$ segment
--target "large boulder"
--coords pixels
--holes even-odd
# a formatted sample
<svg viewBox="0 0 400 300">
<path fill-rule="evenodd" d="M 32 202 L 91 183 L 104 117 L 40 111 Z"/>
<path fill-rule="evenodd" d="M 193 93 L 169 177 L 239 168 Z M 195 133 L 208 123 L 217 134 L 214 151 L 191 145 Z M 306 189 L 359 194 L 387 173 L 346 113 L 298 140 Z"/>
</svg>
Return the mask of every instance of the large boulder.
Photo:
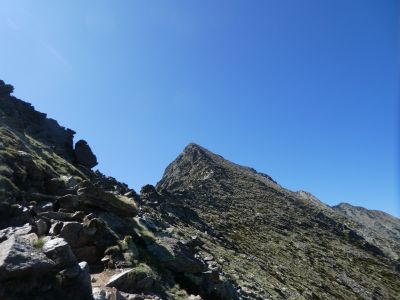
<svg viewBox="0 0 400 300">
<path fill-rule="evenodd" d="M 155 274 L 152 269 L 148 266 L 144 264 L 141 264 L 135 268 L 126 270 L 111 277 L 109 281 L 106 286 L 109 287 L 114 287 L 121 291 L 128 292 L 143 292 L 150 291 L 153 287 L 155 283 L 156 278 Z"/>
<path fill-rule="evenodd" d="M 119 239 L 118 237 L 112 229 L 108 227 L 107 223 L 102 220 L 98 218 L 94 218 L 90 219 L 91 218 L 86 217 L 83 222 L 83 228 L 82 235 L 87 241 L 87 245 L 94 245 L 96 248 L 96 252 L 98 255 L 103 254 L 105 250 L 109 247 L 117 244 Z"/>
<path fill-rule="evenodd" d="M 74 150 L 76 162 L 89 168 L 92 168 L 98 164 L 96 156 L 93 153 L 91 149 L 85 140 L 80 140 L 75 144 L 75 148 Z"/>
<path fill-rule="evenodd" d="M 8 96 L 12 93 L 13 93 L 14 88 L 13 86 L 9 84 L 4 84 L 6 83 L 2 80 L 0 80 L 0 96 Z"/>
<path fill-rule="evenodd" d="M 43 217 L 49 219 L 51 219 L 59 221 L 82 221 L 85 215 L 83 212 L 79 211 L 73 213 L 59 212 L 61 211 L 56 212 L 52 211 L 48 211 L 46 212 L 37 213 L 39 217 Z"/>
<path fill-rule="evenodd" d="M 83 227 L 82 223 L 76 222 L 65 222 L 60 232 L 60 237 L 64 238 L 69 245 L 74 248 L 77 247 L 83 246 L 85 244 L 83 239 L 82 238 L 81 234 Z"/>
<path fill-rule="evenodd" d="M 86 261 L 79 264 L 63 270 L 59 272 L 60 279 L 61 285 L 61 290 L 63 294 L 63 299 L 86 300 L 93 300 L 92 294 L 91 279 L 89 271 L 89 266 Z"/>
<path fill-rule="evenodd" d="M 24 277 L 37 276 L 53 271 L 56 264 L 44 254 L 30 244 L 28 240 L 20 236 L 14 235 L 1 243 L 0 244 L 0 281 L 15 279 L 23 279 Z"/>
<path fill-rule="evenodd" d="M 101 210 L 111 212 L 121 216 L 132 217 L 137 215 L 137 209 L 136 204 L 133 199 L 128 198 L 124 196 L 116 195 L 109 193 L 103 191 L 102 189 L 89 184 L 85 187 L 83 187 L 78 190 L 79 202 L 87 207 L 93 207 L 101 209 Z"/>
<path fill-rule="evenodd" d="M 43 247 L 42 250 L 47 257 L 51 259 L 55 262 L 57 267 L 64 268 L 73 266 L 77 264 L 77 260 L 74 255 L 68 243 L 62 238 L 54 238 L 56 239 L 51 239 L 46 242 Z"/>
<path fill-rule="evenodd" d="M 157 238 L 156 242 L 149 245 L 147 245 L 147 249 L 152 256 L 163 266 L 171 270 L 176 272 L 197 273 L 203 272 L 207 269 L 206 265 L 200 260 L 196 258 L 191 250 L 185 245 L 179 241 L 173 238 L 167 237 L 163 237 L 161 238 Z"/>
</svg>

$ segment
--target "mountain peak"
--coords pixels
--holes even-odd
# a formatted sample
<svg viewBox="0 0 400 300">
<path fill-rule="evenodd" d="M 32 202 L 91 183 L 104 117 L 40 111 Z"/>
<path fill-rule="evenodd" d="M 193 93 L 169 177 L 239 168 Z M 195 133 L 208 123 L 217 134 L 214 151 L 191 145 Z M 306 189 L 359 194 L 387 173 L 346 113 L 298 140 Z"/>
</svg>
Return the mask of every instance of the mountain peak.
<svg viewBox="0 0 400 300">
<path fill-rule="evenodd" d="M 212 153 L 212 152 L 205 148 L 195 143 L 189 143 L 184 149 L 181 154 L 183 156 L 187 156 L 191 157 L 195 159 L 199 157 L 205 156 L 209 156 L 216 155 Z"/>
<path fill-rule="evenodd" d="M 274 186 L 279 187 L 276 181 L 266 174 L 257 172 L 255 169 L 248 167 L 239 165 L 228 160 L 195 143 L 189 143 L 172 163 L 167 167 L 161 180 L 157 185 L 158 190 L 167 190 L 171 191 L 177 188 L 180 190 L 186 188 L 213 182 L 220 182 L 225 181 L 229 178 L 238 177 L 245 177 L 269 185 L 273 184 Z"/>
</svg>

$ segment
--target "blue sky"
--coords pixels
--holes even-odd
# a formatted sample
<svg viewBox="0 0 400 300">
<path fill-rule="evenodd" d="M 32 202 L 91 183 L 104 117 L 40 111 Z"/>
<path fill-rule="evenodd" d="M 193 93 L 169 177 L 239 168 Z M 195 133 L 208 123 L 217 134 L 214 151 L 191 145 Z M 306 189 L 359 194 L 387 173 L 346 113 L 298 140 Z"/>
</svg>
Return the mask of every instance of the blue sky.
<svg viewBox="0 0 400 300">
<path fill-rule="evenodd" d="M 161 177 L 164 169 L 189 142 L 196 142 L 234 162 L 250 166 L 270 175 L 282 185 L 292 190 L 307 190 L 328 204 L 346 202 L 384 211 L 399 216 L 399 168 L 398 151 L 399 123 L 399 1 L 362 0 L 189 1 L 6 1 L 0 0 L 0 78 L 15 86 L 15 95 L 31 103 L 39 110 L 78 132 L 76 137 L 86 139 L 98 157 L 101 171 L 127 183 L 137 190 L 146 183 L 155 184 Z"/>
</svg>

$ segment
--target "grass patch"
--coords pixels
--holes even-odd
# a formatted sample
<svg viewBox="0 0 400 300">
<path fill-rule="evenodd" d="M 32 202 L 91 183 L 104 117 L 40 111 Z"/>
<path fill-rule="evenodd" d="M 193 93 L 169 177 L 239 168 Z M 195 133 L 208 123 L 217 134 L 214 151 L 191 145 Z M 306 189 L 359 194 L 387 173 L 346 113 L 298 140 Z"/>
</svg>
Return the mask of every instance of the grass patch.
<svg viewBox="0 0 400 300">
<path fill-rule="evenodd" d="M 37 249 L 42 249 L 45 243 L 45 241 L 41 238 L 39 238 L 33 242 L 33 247 Z"/>
</svg>

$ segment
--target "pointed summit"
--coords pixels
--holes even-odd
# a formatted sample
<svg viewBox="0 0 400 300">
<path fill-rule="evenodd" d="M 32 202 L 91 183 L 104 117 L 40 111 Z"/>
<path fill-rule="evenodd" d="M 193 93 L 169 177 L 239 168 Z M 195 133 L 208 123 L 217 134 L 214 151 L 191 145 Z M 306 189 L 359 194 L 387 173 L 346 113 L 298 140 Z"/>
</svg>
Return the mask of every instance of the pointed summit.
<svg viewBox="0 0 400 300">
<path fill-rule="evenodd" d="M 213 169 L 216 165 L 215 160 L 219 157 L 200 145 L 193 143 L 189 143 L 172 163 L 167 167 L 161 180 L 157 185 L 157 190 L 174 190 L 177 188 L 181 189 L 188 185 L 192 186 L 194 182 L 204 179 L 207 174 L 211 174 Z"/>
<path fill-rule="evenodd" d="M 280 188 L 276 182 L 267 174 L 257 172 L 255 169 L 236 164 L 222 157 L 195 143 L 189 143 L 184 149 L 180 155 L 167 167 L 161 180 L 157 185 L 157 190 L 167 190 L 172 191 L 177 189 L 184 190 L 190 187 L 207 184 L 212 182 L 217 183 L 238 177 L 246 177 L 250 180 L 255 180 L 267 185 L 272 185 L 276 188 Z"/>
<path fill-rule="evenodd" d="M 189 143 L 184 149 L 180 155 L 184 156 L 188 156 L 194 160 L 199 159 L 197 158 L 216 156 L 212 152 L 201 146 L 197 144 L 193 143 Z"/>
</svg>

